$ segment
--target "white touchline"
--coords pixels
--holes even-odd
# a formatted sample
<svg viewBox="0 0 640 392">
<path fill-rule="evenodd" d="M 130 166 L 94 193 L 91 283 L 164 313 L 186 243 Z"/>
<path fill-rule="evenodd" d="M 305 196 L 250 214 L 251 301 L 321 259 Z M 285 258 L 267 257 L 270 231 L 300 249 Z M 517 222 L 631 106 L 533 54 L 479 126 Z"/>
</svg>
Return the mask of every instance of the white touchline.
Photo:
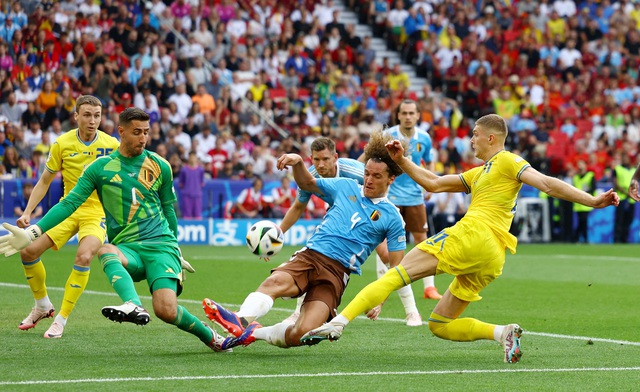
<svg viewBox="0 0 640 392">
<path fill-rule="evenodd" d="M 567 335 L 539 332 L 535 332 L 525 329 L 525 334 L 527 335 L 566 339 L 587 341 L 625 345 L 634 346 L 640 346 L 640 342 L 591 337 Z M 99 295 L 113 297 L 117 297 L 117 293 L 112 293 L 89 290 L 85 290 L 83 294 Z M 29 285 L 0 282 L 0 287 L 8 287 L 24 289 L 28 289 Z M 406 323 L 405 319 L 388 318 L 380 317 L 376 320 L 399 323 Z M 180 299 L 179 302 L 183 303 L 187 303 L 200 305 L 202 301 L 186 299 Z M 291 312 L 293 309 L 285 308 L 281 308 L 273 307 L 271 311 L 287 312 Z M 60 287 L 47 287 L 48 290 L 55 291 L 64 291 L 64 288 Z M 221 303 L 220 304 L 227 307 L 239 307 L 239 304 Z M 140 296 L 140 299 L 151 300 L 151 296 Z M 366 316 L 358 316 L 357 319 L 366 319 Z"/>
<path fill-rule="evenodd" d="M 601 367 L 597 368 L 554 368 L 532 369 L 521 368 L 497 369 L 458 370 L 408 371 L 395 372 L 391 371 L 387 372 L 346 372 L 303 374 L 272 374 L 250 375 L 228 375 L 206 376 L 155 377 L 109 378 L 82 379 L 68 380 L 38 380 L 7 382 L 0 381 L 0 386 L 5 385 L 39 385 L 62 384 L 93 383 L 109 383 L 150 381 L 154 382 L 163 381 L 194 380 L 263 379 L 288 378 L 308 378 L 331 377 L 351 377 L 372 376 L 381 375 L 385 376 L 394 375 L 417 375 L 482 374 L 517 373 L 558 373 L 581 372 L 615 372 L 640 371 L 640 367 L 614 367 L 610 368 Z"/>
</svg>

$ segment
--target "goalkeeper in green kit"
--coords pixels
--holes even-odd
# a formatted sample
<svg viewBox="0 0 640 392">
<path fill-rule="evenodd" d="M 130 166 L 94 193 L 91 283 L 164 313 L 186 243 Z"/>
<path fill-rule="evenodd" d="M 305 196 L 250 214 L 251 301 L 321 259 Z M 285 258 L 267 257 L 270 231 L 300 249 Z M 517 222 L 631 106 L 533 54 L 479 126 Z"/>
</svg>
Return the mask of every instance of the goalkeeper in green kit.
<svg viewBox="0 0 640 392">
<path fill-rule="evenodd" d="M 111 155 L 99 158 L 86 169 L 69 195 L 56 205 L 36 224 L 24 229 L 4 223 L 10 234 L 0 237 L 0 253 L 9 256 L 21 250 L 38 237 L 66 219 L 96 190 L 106 215 L 107 233 L 110 243 L 103 245 L 98 252 L 100 262 L 112 286 L 125 303 L 118 306 L 107 306 L 102 309 L 103 315 L 113 321 L 146 325 L 150 319 L 149 313 L 144 309 L 133 283 L 146 279 L 151 293 L 154 313 L 160 319 L 196 336 L 214 351 L 221 351 L 220 346 L 223 338 L 177 303 L 177 297 L 182 290 L 182 268 L 192 271 L 191 266 L 182 258 L 177 239 L 177 220 L 173 205 L 176 200 L 170 164 L 157 154 L 145 150 L 150 128 L 150 117 L 140 108 L 129 108 L 120 113 L 118 130 L 121 140 L 120 148 Z"/>
</svg>

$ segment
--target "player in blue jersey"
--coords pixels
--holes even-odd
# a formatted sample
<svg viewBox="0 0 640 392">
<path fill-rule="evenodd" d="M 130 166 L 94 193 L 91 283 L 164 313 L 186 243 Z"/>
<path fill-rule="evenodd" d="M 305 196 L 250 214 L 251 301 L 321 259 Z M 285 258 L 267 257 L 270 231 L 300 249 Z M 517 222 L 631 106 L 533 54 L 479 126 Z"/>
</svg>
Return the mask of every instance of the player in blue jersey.
<svg viewBox="0 0 640 392">
<path fill-rule="evenodd" d="M 273 345 L 285 348 L 300 345 L 300 337 L 308 331 L 321 325 L 335 314 L 351 273 L 361 274 L 360 267 L 377 245 L 387 239 L 390 263 L 395 266 L 403 256 L 406 243 L 404 224 L 397 209 L 386 197 L 389 186 L 401 172 L 390 158 L 384 146 L 390 136 L 375 132 L 365 150 L 364 186 L 353 180 L 344 178 L 315 178 L 306 168 L 300 156 L 295 154 L 284 154 L 278 161 L 278 169 L 292 167 L 295 180 L 299 187 L 306 191 L 330 197 L 334 202 L 315 232 L 307 242 L 307 246 L 296 252 L 289 261 L 272 270 L 272 274 L 252 293 L 248 295 L 236 314 L 209 299 L 202 300 L 208 317 L 234 336 L 225 339 L 222 348 L 227 349 L 239 345 L 247 345 L 257 340 L 264 340 Z M 281 297 L 295 297 L 306 293 L 300 316 L 294 324 L 283 322 L 263 329 L 255 320 L 265 315 L 272 307 L 275 299 Z"/>
<path fill-rule="evenodd" d="M 427 239 L 427 220 L 423 189 L 419 184 L 406 174 L 401 174 L 391 186 L 388 195 L 389 200 L 399 208 L 408 230 L 412 235 L 416 245 Z M 424 166 L 433 171 L 432 153 L 431 155 L 432 143 L 429 134 L 416 126 L 420 118 L 420 114 L 416 102 L 411 100 L 404 100 L 399 105 L 396 113 L 399 124 L 386 130 L 395 139 L 405 142 L 409 145 L 408 156 L 412 162 L 419 166 Z M 434 299 L 438 300 L 442 297 L 436 289 L 433 276 L 423 278 L 424 288 L 424 297 L 428 299 Z M 378 255 L 377 260 L 377 271 L 379 279 L 388 269 Z M 377 249 L 378 254 L 384 252 L 384 245 Z"/>
<path fill-rule="evenodd" d="M 334 178 L 338 177 L 354 179 L 362 186 L 364 175 L 364 164 L 357 160 L 346 158 L 338 158 L 334 141 L 326 137 L 319 137 L 313 141 L 310 147 L 313 166 L 309 167 L 309 172 L 316 178 Z M 295 202 L 285 215 L 280 225 L 283 233 L 290 229 L 297 220 L 302 216 L 313 193 L 299 189 Z M 410 286 L 397 290 L 406 312 L 406 322 L 408 326 L 417 326 L 422 325 L 422 319 L 417 309 L 414 296 Z M 304 295 L 297 299 L 296 310 L 285 320 L 293 324 L 299 316 L 304 297 Z M 377 307 L 367 314 L 371 319 L 376 319 L 381 309 Z M 334 202 L 330 195 L 317 195 L 331 206 Z M 377 248 L 377 252 L 383 252 L 384 260 L 388 260 L 386 245 Z M 376 258 L 383 263 L 379 256 Z"/>
</svg>

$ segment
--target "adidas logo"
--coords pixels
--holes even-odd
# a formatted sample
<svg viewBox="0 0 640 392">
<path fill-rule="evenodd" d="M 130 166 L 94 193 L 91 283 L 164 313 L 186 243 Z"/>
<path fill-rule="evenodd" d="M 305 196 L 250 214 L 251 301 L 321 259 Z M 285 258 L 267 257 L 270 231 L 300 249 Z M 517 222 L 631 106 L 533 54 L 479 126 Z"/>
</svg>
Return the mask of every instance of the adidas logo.
<svg viewBox="0 0 640 392">
<path fill-rule="evenodd" d="M 122 181 L 121 176 L 120 178 L 119 174 L 115 174 L 111 179 L 110 182 L 121 183 Z"/>
</svg>

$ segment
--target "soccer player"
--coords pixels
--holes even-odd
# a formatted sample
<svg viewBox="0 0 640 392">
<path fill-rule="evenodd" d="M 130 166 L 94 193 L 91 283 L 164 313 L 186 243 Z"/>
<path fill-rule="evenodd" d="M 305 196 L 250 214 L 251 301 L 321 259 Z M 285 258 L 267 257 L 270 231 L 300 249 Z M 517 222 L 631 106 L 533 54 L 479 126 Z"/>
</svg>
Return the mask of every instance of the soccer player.
<svg viewBox="0 0 640 392">
<path fill-rule="evenodd" d="M 471 143 L 477 157 L 485 162 L 483 166 L 477 167 L 458 175 L 439 176 L 415 164 L 403 156 L 403 148 L 398 140 L 386 144 L 390 155 L 409 176 L 430 192 L 467 192 L 472 194 L 472 200 L 466 215 L 454 225 L 431 237 L 407 253 L 400 265 L 389 270 L 383 277 L 364 288 L 339 315 L 329 322 L 303 336 L 302 341 L 307 344 L 314 344 L 326 339 L 333 340 L 339 339 L 345 326 L 357 316 L 380 303 L 393 291 L 423 277 L 443 273 L 451 274 L 455 278 L 429 317 L 429 327 L 433 334 L 441 338 L 454 341 L 496 340 L 502 344 L 504 361 L 510 363 L 518 362 L 521 356 L 520 337 L 523 331 L 519 324 L 499 325 L 489 324 L 473 318 L 459 318 L 470 302 L 481 300 L 480 291 L 501 274 L 507 248 L 514 254 L 518 239 L 508 232 L 516 207 L 516 197 L 524 182 L 554 197 L 598 208 L 619 204 L 619 196 L 611 189 L 595 197 L 557 179 L 541 174 L 519 156 L 504 150 L 507 127 L 505 119 L 492 113 L 477 120 Z"/>
<path fill-rule="evenodd" d="M 407 227 L 413 238 L 416 245 L 427 239 L 427 219 L 423 189 L 419 184 L 406 174 L 401 174 L 389 189 L 389 200 L 399 208 Z M 386 131 L 396 139 L 409 143 L 409 156 L 412 162 L 418 165 L 425 165 L 433 171 L 432 153 L 431 155 L 432 143 L 429 134 L 416 126 L 421 116 L 417 104 L 414 100 L 403 100 L 398 106 L 396 115 L 399 125 L 390 128 Z M 442 297 L 436 289 L 433 276 L 428 276 L 423 279 L 424 289 L 424 298 L 438 300 Z M 377 273 L 379 279 L 388 269 L 378 254 L 384 253 L 384 244 L 377 251 Z"/>
<path fill-rule="evenodd" d="M 168 162 L 156 154 L 144 149 L 149 137 L 149 115 L 139 108 L 127 108 L 120 114 L 118 131 L 122 141 L 117 151 L 96 161 L 85 169 L 77 184 L 65 198 L 48 212 L 38 223 L 23 230 L 7 224 L 2 225 L 11 233 L 0 238 L 0 252 L 9 255 L 39 238 L 58 224 L 66 219 L 95 192 L 102 203 L 106 219 L 106 228 L 110 243 L 98 248 L 98 256 L 111 285 L 125 303 L 119 306 L 107 306 L 102 309 L 102 314 L 110 320 L 145 325 L 151 320 L 148 313 L 143 307 L 134 286 L 134 281 L 147 280 L 152 296 L 152 303 L 155 315 L 162 320 L 196 336 L 204 343 L 215 351 L 219 351 L 223 338 L 177 303 L 177 295 L 182 291 L 181 254 L 177 240 L 177 220 L 173 205 L 176 201 L 171 168 Z"/>
<path fill-rule="evenodd" d="M 20 253 L 25 274 L 35 300 L 35 305 L 30 313 L 19 325 L 19 329 L 27 330 L 35 327 L 40 320 L 54 316 L 54 307 L 47 293 L 46 282 L 46 271 L 40 256 L 48 249 L 59 250 L 73 235 L 78 234 L 79 244 L 71 273 L 66 283 L 60 312 L 44 335 L 45 338 L 61 338 L 67 319 L 85 288 L 89 279 L 90 263 L 105 239 L 105 218 L 97 195 L 93 192 L 87 199 L 70 217 L 36 240 Z M 82 95 L 76 101 L 76 109 L 74 115 L 79 127 L 57 138 L 52 147 L 43 172 L 33 190 L 26 207 L 17 221 L 17 225 L 22 228 L 29 227 L 31 214 L 37 207 L 47 192 L 58 171 L 62 174 L 65 198 L 77 182 L 84 169 L 98 158 L 109 154 L 118 148 L 119 141 L 97 129 L 101 123 L 102 107 L 100 100 L 94 96 Z"/>
<path fill-rule="evenodd" d="M 247 345 L 257 340 L 264 340 L 273 345 L 284 348 L 301 345 L 300 339 L 304 333 L 320 325 L 335 313 L 347 284 L 351 273 L 361 274 L 360 267 L 378 244 L 387 239 L 391 265 L 397 265 L 402 258 L 406 246 L 404 224 L 397 209 L 386 197 L 389 186 L 402 171 L 390 158 L 384 146 L 386 140 L 380 131 L 372 134 L 371 140 L 365 150 L 364 186 L 348 178 L 316 178 L 307 170 L 301 157 L 295 154 L 285 154 L 278 159 L 278 168 L 282 170 L 291 165 L 296 182 L 301 189 L 328 197 L 334 201 L 322 222 L 307 242 L 307 246 L 295 253 L 289 261 L 272 270 L 272 274 L 255 291 L 248 295 L 236 314 L 207 298 L 202 301 L 208 317 L 234 336 L 227 337 L 220 348 L 225 349 L 240 345 Z M 263 316 L 271 309 L 276 298 L 298 296 L 302 293 L 306 293 L 300 316 L 294 324 L 282 322 L 272 326 L 262 328 L 256 320 Z"/>
<path fill-rule="evenodd" d="M 326 137 L 319 137 L 313 141 L 310 147 L 313 166 L 309 167 L 310 174 L 316 178 L 351 178 L 363 186 L 364 180 L 364 164 L 357 160 L 346 158 L 338 158 L 334 141 Z M 286 232 L 302 216 L 313 193 L 300 189 L 293 204 L 286 213 L 280 225 L 281 231 Z M 411 326 L 422 326 L 422 319 L 417 308 L 411 286 L 397 290 L 405 309 L 406 315 L 406 325 Z M 297 304 L 294 313 L 285 320 L 293 323 L 297 320 L 304 299 L 304 295 L 297 299 Z M 388 261 L 388 252 L 384 243 L 376 249 Z M 380 312 L 380 307 L 376 307 L 367 315 L 372 319 L 376 319 Z M 333 205 L 333 199 L 328 195 L 319 194 L 318 196 L 330 205 Z M 381 262 L 380 256 L 376 256 Z"/>
</svg>

